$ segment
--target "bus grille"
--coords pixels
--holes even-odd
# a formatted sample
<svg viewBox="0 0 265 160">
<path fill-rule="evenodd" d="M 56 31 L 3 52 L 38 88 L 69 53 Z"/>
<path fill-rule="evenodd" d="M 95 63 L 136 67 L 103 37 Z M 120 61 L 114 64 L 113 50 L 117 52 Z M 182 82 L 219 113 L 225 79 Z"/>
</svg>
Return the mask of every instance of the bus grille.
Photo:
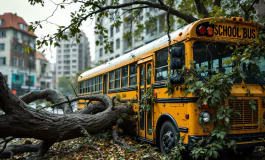
<svg viewBox="0 0 265 160">
<path fill-rule="evenodd" d="M 240 116 L 237 115 L 234 119 L 231 120 L 231 130 L 249 130 L 258 129 L 258 123 L 257 125 L 258 117 L 258 100 L 254 100 L 255 102 L 256 110 L 253 110 L 250 105 L 249 102 L 251 100 L 238 99 L 240 100 L 230 100 L 229 103 L 230 108 L 234 109 L 234 111 L 240 113 Z"/>
</svg>

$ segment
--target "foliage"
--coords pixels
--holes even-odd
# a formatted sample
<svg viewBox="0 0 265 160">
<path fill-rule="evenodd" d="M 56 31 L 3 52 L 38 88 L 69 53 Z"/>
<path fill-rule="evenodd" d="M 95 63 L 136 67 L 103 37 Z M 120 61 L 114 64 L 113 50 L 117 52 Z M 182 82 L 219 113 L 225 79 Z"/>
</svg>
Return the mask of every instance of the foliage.
<svg viewBox="0 0 265 160">
<path fill-rule="evenodd" d="M 169 25 L 172 26 L 176 26 L 170 28 L 170 32 L 177 28 L 201 18 L 205 17 L 234 16 L 241 16 L 248 20 L 255 18 L 254 4 L 260 0 L 252 0 L 236 1 L 233 0 L 221 1 L 222 6 L 214 1 L 206 0 L 201 1 L 199 0 L 187 0 L 175 1 L 171 0 L 151 1 L 147 1 L 143 0 L 139 1 L 127 1 L 123 3 L 116 0 L 109 0 L 111 1 L 103 0 L 98 1 L 90 0 L 76 1 L 68 0 L 61 0 L 61 3 L 53 3 L 56 7 L 53 14 L 59 9 L 63 10 L 65 7 L 78 2 L 80 5 L 79 9 L 71 13 L 71 20 L 69 26 L 64 26 L 57 24 L 58 28 L 57 33 L 45 35 L 42 39 L 37 40 L 38 50 L 45 46 L 51 46 L 55 47 L 59 46 L 58 41 L 74 38 L 78 44 L 80 42 L 81 32 L 80 28 L 83 22 L 92 19 L 96 19 L 95 29 L 95 33 L 100 38 L 96 41 L 96 45 L 103 45 L 105 52 L 113 52 L 112 44 L 108 41 L 109 35 L 109 28 L 106 28 L 104 24 L 104 19 L 108 19 L 113 23 L 112 28 L 118 28 L 122 25 L 127 28 L 131 28 L 125 33 L 124 37 L 131 45 L 133 36 L 140 41 L 145 39 L 144 33 L 148 32 L 152 35 L 157 35 L 158 28 L 156 27 L 159 20 L 159 25 L 163 25 L 163 30 L 158 30 L 163 34 L 167 33 Z M 51 16 L 47 18 L 48 19 L 32 22 L 28 27 L 29 31 L 34 31 L 38 28 L 42 28 L 42 24 L 49 21 Z M 45 6 L 46 1 L 38 0 L 29 0 L 30 4 L 35 5 L 40 5 Z M 167 11 L 169 14 L 169 22 L 165 20 Z M 143 10 L 149 8 L 145 15 Z M 143 21 L 143 16 L 146 16 L 145 21 Z M 70 33 L 66 35 L 65 30 Z M 159 13 L 166 13 L 162 15 Z M 172 7 L 169 6 L 173 3 Z"/>
<path fill-rule="evenodd" d="M 236 16 L 245 18 L 245 20 L 258 20 L 256 16 L 254 6 L 260 0 L 232 0 L 220 1 L 223 5 L 217 4 L 218 0 L 213 1 L 207 0 L 188 0 L 174 1 L 174 5 L 170 9 L 169 5 L 173 0 L 145 1 L 130 1 L 120 5 L 118 0 L 111 0 L 108 4 L 106 0 L 93 1 L 95 0 L 78 1 L 81 5 L 78 11 L 71 13 L 71 24 L 68 26 L 58 26 L 58 32 L 53 35 L 47 35 L 41 40 L 37 40 L 38 50 L 43 46 L 53 45 L 55 47 L 60 45 L 56 43 L 62 39 L 66 40 L 74 36 L 79 43 L 80 33 L 80 27 L 85 20 L 96 18 L 95 33 L 100 36 L 102 40 L 96 41 L 96 45 L 104 45 L 105 52 L 112 51 L 109 40 L 108 29 L 104 27 L 103 20 L 105 18 L 112 19 L 114 28 L 120 27 L 123 23 L 131 28 L 135 26 L 135 30 L 131 30 L 124 35 L 124 39 L 130 39 L 134 36 L 139 37 L 142 41 L 144 37 L 142 33 L 148 29 L 152 35 L 155 31 L 155 24 L 158 20 L 156 14 L 147 14 L 147 21 L 141 22 L 141 13 L 144 8 L 151 8 L 158 12 L 160 10 L 171 15 L 170 20 L 171 23 L 177 22 L 179 27 L 204 17 L 213 17 L 213 24 L 218 16 L 231 17 Z M 211 113 L 212 119 L 211 123 L 214 125 L 214 129 L 210 131 L 211 135 L 208 139 L 194 143 L 194 147 L 191 153 L 193 158 L 217 158 L 220 152 L 226 143 L 230 148 L 235 148 L 235 142 L 227 140 L 226 136 L 229 132 L 230 127 L 229 122 L 235 117 L 240 115 L 227 105 L 227 100 L 236 98 L 231 93 L 233 83 L 238 77 L 244 81 L 250 76 L 256 77 L 258 82 L 264 75 L 257 66 L 259 60 L 265 56 L 264 34 L 260 34 L 259 39 L 255 40 L 248 45 L 235 44 L 239 46 L 234 52 L 231 59 L 224 62 L 224 65 L 230 65 L 235 64 L 232 71 L 227 73 L 221 70 L 213 69 L 209 70 L 205 67 L 201 67 L 197 69 L 193 68 L 195 62 L 191 62 L 191 68 L 185 67 L 180 71 L 185 80 L 184 85 L 179 87 L 184 95 L 196 95 L 198 98 L 198 107 L 200 108 L 204 105 L 208 105 L 210 109 L 217 111 Z M 151 86 L 144 95 L 140 103 L 140 109 L 147 111 L 152 108 L 152 104 L 155 100 Z M 37 27 L 41 28 L 44 21 L 35 21 L 29 26 L 29 30 L 35 31 Z M 174 86 L 167 81 L 166 85 L 170 96 L 174 91 Z M 39 4 L 44 5 L 46 2 L 39 0 L 28 0 L 32 5 Z M 63 3 L 55 4 L 63 9 L 66 2 L 73 3 L 69 0 L 63 0 Z M 247 86 L 245 82 L 246 95 L 251 98 L 253 96 Z M 249 104 L 255 109 L 255 104 L 252 99 Z M 63 34 L 67 29 L 70 33 L 69 35 Z M 207 73 L 213 73 L 206 76 L 200 76 Z M 169 28 L 169 23 L 165 25 Z M 125 14 L 125 18 L 121 19 Z M 204 125 L 201 120 L 201 125 Z"/>
<path fill-rule="evenodd" d="M 73 86 L 77 86 L 77 79 L 74 78 L 76 77 L 69 77 L 63 76 L 59 78 L 58 83 L 58 89 L 64 94 L 68 96 L 75 96 L 75 93 L 72 87 Z"/>
<path fill-rule="evenodd" d="M 154 91 L 152 87 L 152 86 L 148 88 L 146 92 L 142 95 L 142 98 L 139 104 L 140 111 L 146 111 L 146 112 L 150 111 L 153 107 L 154 104 L 156 100 L 154 96 Z"/>
<path fill-rule="evenodd" d="M 202 105 L 208 105 L 211 111 L 211 121 L 210 123 L 214 125 L 214 129 L 210 131 L 211 135 L 210 137 L 198 142 L 194 142 L 194 146 L 191 152 L 191 156 L 196 159 L 201 158 L 217 158 L 220 152 L 226 144 L 230 148 L 235 149 L 236 145 L 235 141 L 227 139 L 226 136 L 230 131 L 230 121 L 234 118 L 241 115 L 234 111 L 228 104 L 229 99 L 234 99 L 238 98 L 231 94 L 232 88 L 235 80 L 242 79 L 245 86 L 246 96 L 252 98 L 253 95 L 248 87 L 246 79 L 249 77 L 256 77 L 255 79 L 260 86 L 264 89 L 262 83 L 264 84 L 265 80 L 265 76 L 264 71 L 261 71 L 258 65 L 260 60 L 264 61 L 265 53 L 265 42 L 262 40 L 265 36 L 264 34 L 260 34 L 258 39 L 252 40 L 252 43 L 248 45 L 242 45 L 238 43 L 238 47 L 236 50 L 234 47 L 228 46 L 234 51 L 231 56 L 232 58 L 223 62 L 223 66 L 233 66 L 232 72 L 226 72 L 221 68 L 217 68 L 209 69 L 204 66 L 194 69 L 195 61 L 190 62 L 191 67 L 188 69 L 187 67 L 183 67 L 180 72 L 185 79 L 184 84 L 180 86 L 180 89 L 185 96 L 194 95 L 198 98 L 197 103 L 198 108 L 202 108 Z M 174 91 L 174 85 L 170 84 L 166 83 L 169 89 L 167 92 L 172 95 Z M 256 110 L 255 100 L 251 99 L 249 103 L 253 110 Z M 201 118 L 199 118 L 199 122 L 204 129 L 204 124 Z"/>
</svg>

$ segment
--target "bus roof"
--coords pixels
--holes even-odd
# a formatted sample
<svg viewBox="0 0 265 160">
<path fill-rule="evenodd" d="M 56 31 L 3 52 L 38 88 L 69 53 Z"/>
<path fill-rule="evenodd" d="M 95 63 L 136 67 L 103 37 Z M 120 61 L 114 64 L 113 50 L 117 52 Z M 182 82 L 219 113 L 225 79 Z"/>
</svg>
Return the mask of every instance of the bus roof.
<svg viewBox="0 0 265 160">
<path fill-rule="evenodd" d="M 166 35 L 145 45 L 137 49 L 136 49 L 108 62 L 92 69 L 84 72 L 78 77 L 78 81 L 84 80 L 91 76 L 95 76 L 99 74 L 100 74 L 101 71 L 106 70 L 109 68 L 112 68 L 120 64 L 120 63 L 128 61 L 138 57 L 139 56 L 152 50 L 159 49 L 159 47 L 165 46 L 168 42 L 168 36 Z M 178 41 L 182 41 L 188 38 L 194 38 L 198 37 L 193 29 L 193 26 L 196 26 L 201 23 L 205 22 L 209 22 L 213 18 L 204 18 L 206 19 L 201 19 L 192 23 L 189 24 L 171 33 L 170 32 L 171 40 L 173 43 L 176 39 Z M 235 22 L 232 17 L 231 19 L 226 19 L 226 23 L 235 24 L 241 24 L 255 26 L 260 26 L 260 25 L 254 22 L 245 22 L 244 20 L 240 22 L 238 21 L 239 17 L 237 17 Z M 225 18 L 221 17 L 219 18 L 221 21 Z M 225 37 L 220 37 L 221 40 L 225 39 L 223 38 Z M 223 23 L 225 22 L 220 22 Z"/>
<path fill-rule="evenodd" d="M 106 63 L 94 68 L 90 70 L 86 71 L 79 76 L 78 80 L 86 79 L 87 76 L 94 74 L 98 72 L 115 66 L 121 63 L 122 62 L 132 59 L 138 56 L 156 48 L 164 45 L 168 43 L 168 36 L 166 35 L 162 37 L 147 44 L 143 46 L 129 52 L 121 56 Z M 180 37 L 179 34 L 180 32 L 184 33 L 183 32 L 186 31 L 185 33 L 189 33 L 186 30 L 190 28 L 189 27 L 191 24 L 188 25 L 183 27 L 171 33 L 170 32 L 171 40 L 177 39 L 175 38 Z M 180 36 L 183 37 L 185 37 L 185 35 Z M 180 38 L 183 39 L 185 38 Z"/>
</svg>

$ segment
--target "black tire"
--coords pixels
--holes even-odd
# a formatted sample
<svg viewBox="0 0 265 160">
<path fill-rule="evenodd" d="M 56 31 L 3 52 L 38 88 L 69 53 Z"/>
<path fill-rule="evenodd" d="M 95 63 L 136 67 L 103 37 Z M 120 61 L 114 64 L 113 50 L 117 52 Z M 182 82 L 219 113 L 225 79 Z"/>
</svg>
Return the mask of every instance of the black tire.
<svg viewBox="0 0 265 160">
<path fill-rule="evenodd" d="M 170 153 L 171 149 L 175 147 L 177 143 L 177 139 L 174 137 L 176 137 L 177 129 L 174 124 L 170 121 L 166 121 L 162 126 L 160 131 L 159 142 L 159 146 L 160 150 L 163 154 L 167 154 Z"/>
</svg>

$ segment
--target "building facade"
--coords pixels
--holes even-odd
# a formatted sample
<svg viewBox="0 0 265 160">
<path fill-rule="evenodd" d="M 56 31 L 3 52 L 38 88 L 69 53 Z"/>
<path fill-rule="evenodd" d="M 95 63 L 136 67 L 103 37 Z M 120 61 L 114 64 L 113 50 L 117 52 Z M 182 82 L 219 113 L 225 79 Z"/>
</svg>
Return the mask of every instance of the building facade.
<svg viewBox="0 0 265 160">
<path fill-rule="evenodd" d="M 80 39 L 80 43 L 76 43 L 75 38 L 69 38 L 69 40 L 63 40 L 59 41 L 60 47 L 56 47 L 56 82 L 58 85 L 58 79 L 63 76 L 70 77 L 70 76 L 74 76 L 79 72 L 87 68 L 91 62 L 90 51 L 89 42 L 84 32 L 81 32 L 82 35 Z M 64 33 L 67 34 L 67 33 L 68 32 Z"/>
<path fill-rule="evenodd" d="M 36 56 L 35 52 L 27 53 L 24 50 L 25 47 L 29 47 L 35 51 L 35 41 L 37 37 L 33 32 L 28 32 L 28 25 L 23 18 L 15 14 L 11 13 L 5 13 L 2 15 L 0 15 L 0 72 L 6 77 L 6 81 L 10 89 L 12 89 L 12 92 L 17 95 L 21 95 L 31 90 L 36 90 L 36 71 L 35 64 Z"/>
<path fill-rule="evenodd" d="M 40 89 L 53 88 L 53 84 L 52 86 L 53 81 L 51 63 L 49 63 L 49 62 L 42 53 L 38 52 L 36 52 L 36 73 L 37 71 L 36 87 L 37 85 Z"/>
<path fill-rule="evenodd" d="M 105 52 L 103 45 L 95 46 L 95 64 L 100 65 L 129 52 L 144 45 L 153 41 L 165 35 L 166 33 L 165 29 L 166 19 L 166 12 L 151 8 L 145 8 L 139 13 L 138 20 L 144 23 L 149 20 L 148 16 L 149 14 L 153 16 L 157 17 L 155 24 L 147 28 L 142 32 L 140 36 L 135 37 L 131 36 L 128 38 L 123 38 L 124 34 L 130 31 L 132 36 L 136 30 L 136 24 L 129 22 L 133 15 L 128 12 L 124 14 L 120 11 L 120 13 L 116 13 L 110 14 L 110 19 L 106 18 L 101 21 L 101 25 L 108 29 L 108 41 L 110 42 L 113 53 L 109 52 Z M 114 20 L 115 22 L 116 17 L 120 17 L 120 20 L 127 19 L 127 22 L 124 22 L 117 28 L 113 26 Z M 103 37 L 96 34 L 95 41 L 103 42 Z M 129 0 L 120 0 L 120 2 L 126 2 Z"/>
</svg>

